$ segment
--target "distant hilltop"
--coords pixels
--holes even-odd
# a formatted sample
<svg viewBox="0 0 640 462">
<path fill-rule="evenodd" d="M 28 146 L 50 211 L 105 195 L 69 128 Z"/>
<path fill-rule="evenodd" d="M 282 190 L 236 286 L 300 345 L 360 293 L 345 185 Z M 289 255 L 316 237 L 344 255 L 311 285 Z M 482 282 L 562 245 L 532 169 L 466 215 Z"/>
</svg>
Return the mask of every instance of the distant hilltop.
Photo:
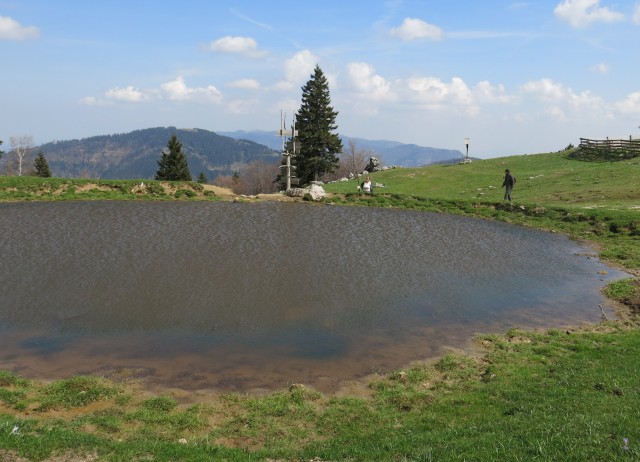
<svg viewBox="0 0 640 462">
<path fill-rule="evenodd" d="M 444 149 L 428 147 L 387 140 L 372 140 L 341 135 L 345 147 L 348 140 L 353 140 L 359 148 L 370 150 L 378 154 L 387 166 L 395 165 L 406 167 L 415 167 L 433 164 L 458 162 L 464 158 L 464 154 L 458 150 Z M 219 134 L 237 139 L 244 139 L 253 141 L 280 152 L 282 145 L 281 139 L 275 132 L 257 130 L 249 131 L 234 131 L 218 132 Z"/>
<path fill-rule="evenodd" d="M 239 140 L 202 129 L 179 129 L 175 127 L 160 127 L 133 131 L 129 133 L 99 136 L 73 140 L 59 141 L 44 144 L 34 149 L 34 154 L 42 150 L 54 175 L 58 177 L 77 178 L 124 179 L 153 179 L 158 168 L 158 161 L 171 136 L 175 133 L 181 143 L 188 162 L 189 168 L 194 179 L 202 172 L 210 181 L 221 175 L 230 175 L 238 170 L 241 165 L 254 161 L 276 162 L 280 157 L 280 152 L 249 140 Z"/>
</svg>

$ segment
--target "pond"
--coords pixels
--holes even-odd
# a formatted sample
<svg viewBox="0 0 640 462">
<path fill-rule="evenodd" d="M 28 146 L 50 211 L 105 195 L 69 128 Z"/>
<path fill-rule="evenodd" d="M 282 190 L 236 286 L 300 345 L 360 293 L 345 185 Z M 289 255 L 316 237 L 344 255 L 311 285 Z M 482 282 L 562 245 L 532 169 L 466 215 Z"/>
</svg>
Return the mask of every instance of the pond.
<svg viewBox="0 0 640 462">
<path fill-rule="evenodd" d="M 280 388 L 299 381 L 322 391 L 333 391 L 348 382 L 375 372 L 389 372 L 415 361 L 437 357 L 449 348 L 468 348 L 473 334 L 516 328 L 560 327 L 601 320 L 600 303 L 612 317 L 600 290 L 608 280 L 625 275 L 602 264 L 588 249 L 563 236 L 485 220 L 415 211 L 290 203 L 126 202 L 0 203 L 0 367 L 30 378 L 51 379 L 78 374 L 100 375 L 117 380 L 134 379 L 156 386 L 195 390 L 251 391 Z"/>
</svg>

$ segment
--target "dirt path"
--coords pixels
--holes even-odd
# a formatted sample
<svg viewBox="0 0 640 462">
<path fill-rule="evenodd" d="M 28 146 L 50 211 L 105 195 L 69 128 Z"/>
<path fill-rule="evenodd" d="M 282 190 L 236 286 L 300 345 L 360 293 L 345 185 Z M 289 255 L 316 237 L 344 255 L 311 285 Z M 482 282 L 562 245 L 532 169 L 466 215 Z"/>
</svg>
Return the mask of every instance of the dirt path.
<svg viewBox="0 0 640 462">
<path fill-rule="evenodd" d="M 203 184 L 204 191 L 211 191 L 217 196 L 226 200 L 241 200 L 264 201 L 296 202 L 302 200 L 301 198 L 289 197 L 282 193 L 262 194 L 248 196 L 246 195 L 239 195 L 234 193 L 229 189 L 207 184 Z"/>
</svg>

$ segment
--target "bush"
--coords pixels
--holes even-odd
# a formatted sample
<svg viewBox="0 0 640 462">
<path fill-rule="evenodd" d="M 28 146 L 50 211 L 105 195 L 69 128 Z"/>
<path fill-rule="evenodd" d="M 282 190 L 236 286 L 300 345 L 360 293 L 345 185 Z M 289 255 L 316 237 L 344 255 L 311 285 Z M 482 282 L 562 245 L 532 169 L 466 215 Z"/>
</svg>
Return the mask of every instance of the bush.
<svg viewBox="0 0 640 462">
<path fill-rule="evenodd" d="M 148 193 L 156 196 L 164 195 L 165 194 L 165 190 L 163 186 L 161 184 L 157 183 L 149 183 L 145 186 Z"/>
<path fill-rule="evenodd" d="M 179 189 L 175 192 L 174 197 L 176 198 L 180 198 L 184 196 L 188 197 L 186 198 L 191 198 L 197 196 L 197 193 L 192 190 L 184 189 Z"/>
</svg>

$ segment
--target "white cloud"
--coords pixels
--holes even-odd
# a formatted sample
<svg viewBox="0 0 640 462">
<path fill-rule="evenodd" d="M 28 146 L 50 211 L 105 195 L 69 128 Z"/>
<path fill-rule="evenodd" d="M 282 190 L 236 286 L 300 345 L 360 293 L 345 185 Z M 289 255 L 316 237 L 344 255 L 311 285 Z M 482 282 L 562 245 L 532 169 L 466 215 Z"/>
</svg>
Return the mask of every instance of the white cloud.
<svg viewBox="0 0 640 462">
<path fill-rule="evenodd" d="M 109 100 L 121 101 L 126 102 L 131 102 L 135 103 L 144 101 L 146 98 L 142 91 L 136 89 L 132 86 L 128 86 L 124 88 L 118 88 L 118 87 L 109 90 L 105 93 L 105 97 Z"/>
<path fill-rule="evenodd" d="M 560 107 L 554 106 L 549 108 L 546 111 L 546 115 L 550 117 L 555 120 L 562 121 L 566 119 L 566 114 Z"/>
<path fill-rule="evenodd" d="M 6 40 L 19 41 L 37 38 L 40 36 L 40 32 L 38 28 L 34 26 L 25 27 L 10 17 L 0 16 L 0 40 Z"/>
<path fill-rule="evenodd" d="M 624 114 L 636 115 L 640 115 L 640 92 L 635 92 L 628 95 L 625 100 L 619 102 L 615 105 L 617 110 Z"/>
<path fill-rule="evenodd" d="M 586 107 L 595 109 L 604 107 L 602 98 L 589 91 L 584 91 L 578 94 L 570 88 L 546 78 L 526 83 L 521 88 L 524 93 L 531 94 L 538 97 L 542 102 L 557 104 L 563 103 L 568 104 L 576 108 L 582 108 Z"/>
<path fill-rule="evenodd" d="M 244 89 L 254 90 L 260 88 L 260 84 L 257 80 L 253 79 L 240 79 L 238 80 L 232 81 L 226 84 L 229 87 L 233 88 Z"/>
<path fill-rule="evenodd" d="M 453 77 L 449 83 L 435 76 L 419 76 L 391 81 L 376 73 L 374 68 L 366 63 L 356 62 L 349 64 L 347 68 L 349 84 L 354 93 L 350 99 L 351 109 L 363 114 L 374 115 L 379 113 L 379 103 L 387 103 L 387 108 L 393 107 L 388 103 L 399 103 L 405 112 L 408 106 L 418 106 L 422 109 L 441 113 L 450 112 L 459 114 L 463 113 L 469 116 L 477 116 L 481 111 L 481 104 L 506 104 L 516 102 L 516 97 L 508 94 L 503 84 L 495 85 L 487 81 L 481 81 L 472 88 L 460 77 Z"/>
<path fill-rule="evenodd" d="M 401 26 L 389 30 L 391 35 L 399 38 L 404 41 L 410 41 L 420 39 L 440 40 L 443 35 L 443 29 L 416 18 L 405 18 Z"/>
<path fill-rule="evenodd" d="M 416 78 L 411 78 L 407 80 L 407 87 L 418 101 L 430 105 L 451 102 L 459 104 L 469 104 L 473 103 L 472 92 L 464 82 L 463 80 L 457 77 L 452 78 L 451 83 L 446 83 L 435 77 L 418 77 Z"/>
<path fill-rule="evenodd" d="M 230 112 L 237 115 L 256 113 L 260 105 L 260 101 L 253 99 L 246 100 L 235 100 L 228 103 L 227 106 Z"/>
<path fill-rule="evenodd" d="M 107 90 L 101 99 L 93 96 L 88 96 L 81 99 L 80 104 L 91 106 L 104 106 L 113 104 L 117 102 L 140 103 L 152 99 L 153 92 L 146 93 L 131 86 L 128 86 L 123 88 L 117 87 Z"/>
<path fill-rule="evenodd" d="M 211 85 L 204 87 L 199 87 L 191 88 L 187 86 L 183 77 L 178 75 L 175 80 L 168 82 L 162 84 L 159 89 L 145 90 L 140 90 L 131 85 L 123 88 L 117 87 L 107 90 L 101 99 L 91 96 L 81 98 L 80 103 L 85 105 L 96 106 L 111 104 L 118 102 L 140 103 L 163 98 L 173 101 L 187 101 L 220 103 L 222 99 L 222 94 L 217 88 Z"/>
<path fill-rule="evenodd" d="M 568 95 L 567 90 L 560 84 L 554 82 L 550 79 L 545 78 L 535 81 L 528 82 L 522 86 L 522 90 L 527 93 L 533 94 L 538 96 L 545 101 L 552 102 L 565 100 Z"/>
<path fill-rule="evenodd" d="M 592 23 L 599 22 L 609 23 L 624 20 L 624 15 L 620 13 L 611 10 L 607 7 L 600 7 L 600 0 L 564 0 L 554 8 L 554 14 L 560 19 L 569 23 L 572 27 L 579 28 L 588 26 Z"/>
<path fill-rule="evenodd" d="M 225 36 L 210 43 L 206 48 L 210 51 L 233 54 L 237 54 L 252 58 L 257 58 L 265 56 L 267 52 L 258 50 L 257 42 L 253 38 L 238 36 Z"/>
<path fill-rule="evenodd" d="M 300 101 L 295 99 L 290 98 L 277 101 L 271 106 L 270 111 L 273 114 L 280 114 L 280 111 L 284 111 L 286 125 L 291 124 L 292 118 L 292 114 L 296 113 L 300 105 Z"/>
<path fill-rule="evenodd" d="M 503 85 L 493 85 L 487 81 L 480 81 L 473 89 L 473 98 L 479 102 L 496 103 L 509 103 L 513 98 L 508 95 Z"/>
<path fill-rule="evenodd" d="M 215 86 L 209 85 L 207 87 L 193 88 L 189 88 L 186 84 L 184 79 L 182 76 L 178 76 L 175 80 L 162 84 L 160 88 L 164 95 L 169 99 L 173 101 L 204 101 L 218 103 L 221 101 L 222 96 L 220 91 Z"/>
<path fill-rule="evenodd" d="M 590 69 L 594 72 L 602 74 L 607 74 L 609 71 L 609 66 L 605 63 L 599 63 L 594 66 Z"/>
<path fill-rule="evenodd" d="M 309 79 L 315 68 L 319 60 L 317 56 L 316 56 L 308 50 L 303 50 L 295 54 L 292 57 L 285 61 L 284 68 L 285 80 L 276 84 L 276 88 L 280 90 L 289 90 L 301 85 Z"/>
<path fill-rule="evenodd" d="M 86 96 L 88 97 L 81 98 L 79 102 L 80 104 L 90 106 L 104 106 L 108 104 L 110 104 L 106 101 L 92 96 Z"/>
<path fill-rule="evenodd" d="M 529 3 L 525 2 L 517 2 L 519 3 L 514 3 L 508 6 L 507 9 L 510 10 L 517 10 L 528 7 L 529 5 Z"/>
<path fill-rule="evenodd" d="M 638 2 L 634 5 L 634 9 L 632 15 L 632 20 L 634 24 L 640 25 L 640 2 Z"/>
<path fill-rule="evenodd" d="M 347 68 L 349 79 L 352 85 L 360 94 L 365 95 L 368 99 L 379 100 L 390 100 L 395 98 L 395 94 L 392 90 L 391 85 L 386 79 L 375 73 L 375 69 L 367 63 L 359 62 L 349 63 Z"/>
</svg>

